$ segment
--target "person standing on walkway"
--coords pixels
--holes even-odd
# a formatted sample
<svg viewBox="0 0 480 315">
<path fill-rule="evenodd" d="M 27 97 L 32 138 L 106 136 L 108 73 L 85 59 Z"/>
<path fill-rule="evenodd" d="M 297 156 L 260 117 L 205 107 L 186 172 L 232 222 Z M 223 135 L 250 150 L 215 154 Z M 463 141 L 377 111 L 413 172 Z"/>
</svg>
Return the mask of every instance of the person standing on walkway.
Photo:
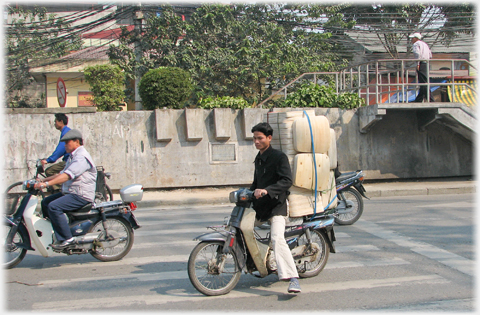
<svg viewBox="0 0 480 315">
<path fill-rule="evenodd" d="M 277 265 L 278 278 L 282 281 L 291 280 L 287 291 L 290 293 L 300 293 L 301 289 L 298 280 L 298 274 L 293 257 L 284 237 L 287 215 L 287 206 L 286 202 L 289 189 L 293 182 L 291 169 L 287 156 L 281 151 L 273 149 L 270 144 L 273 134 L 273 128 L 267 123 L 259 123 L 252 128 L 253 138 L 255 146 L 259 151 L 255 159 L 255 165 L 254 180 L 250 188 L 254 193 L 255 198 L 253 202 L 253 208 L 256 212 L 257 224 L 269 220 L 271 227 L 271 241 Z"/>
<path fill-rule="evenodd" d="M 52 154 L 47 158 L 40 161 L 44 167 L 47 163 L 56 163 L 44 170 L 47 177 L 57 174 L 65 167 L 65 163 L 69 156 L 65 149 L 65 142 L 59 141 L 58 145 Z M 54 124 L 55 128 L 61 132 L 60 139 L 69 131 L 72 130 L 67 126 L 68 122 L 68 118 L 64 113 L 55 114 Z M 52 187 L 56 190 L 60 190 L 60 186 L 56 185 Z M 57 163 L 54 162 L 63 156 L 62 161 Z"/>
<path fill-rule="evenodd" d="M 418 79 L 418 83 L 428 83 L 428 79 L 427 62 L 423 60 L 430 60 L 432 56 L 431 50 L 425 42 L 421 40 L 423 36 L 419 33 L 414 33 L 408 36 L 410 37 L 413 44 L 412 48 L 414 57 L 414 59 L 422 60 L 418 62 L 417 69 Z M 428 99 L 428 85 L 420 86 L 418 95 L 413 102 L 421 102 Z M 430 93 L 430 102 L 434 101 L 432 96 Z"/>
</svg>

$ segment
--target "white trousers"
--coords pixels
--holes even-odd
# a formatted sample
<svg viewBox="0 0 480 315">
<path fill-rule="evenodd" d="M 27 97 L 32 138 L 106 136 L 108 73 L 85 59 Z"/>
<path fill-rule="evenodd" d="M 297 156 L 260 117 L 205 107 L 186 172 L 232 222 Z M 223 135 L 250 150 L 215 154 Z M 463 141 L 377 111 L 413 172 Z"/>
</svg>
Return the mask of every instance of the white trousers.
<svg viewBox="0 0 480 315">
<path fill-rule="evenodd" d="M 274 216 L 270 219 L 271 231 L 271 241 L 273 250 L 274 250 L 277 267 L 278 276 L 280 280 L 287 280 L 291 278 L 299 278 L 298 273 L 294 262 L 293 257 L 284 237 L 287 216 Z"/>
</svg>

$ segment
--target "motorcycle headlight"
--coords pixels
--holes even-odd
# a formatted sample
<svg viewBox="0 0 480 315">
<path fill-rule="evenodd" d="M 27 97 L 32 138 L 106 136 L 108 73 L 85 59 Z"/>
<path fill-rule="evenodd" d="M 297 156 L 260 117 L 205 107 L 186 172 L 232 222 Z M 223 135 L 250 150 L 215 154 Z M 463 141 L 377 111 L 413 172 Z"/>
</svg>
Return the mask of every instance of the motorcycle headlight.
<svg viewBox="0 0 480 315">
<path fill-rule="evenodd" d="M 22 186 L 23 190 L 28 190 L 33 189 L 34 186 L 36 182 L 36 180 L 31 179 L 29 180 L 24 181 Z"/>
<path fill-rule="evenodd" d="M 241 190 L 234 191 L 230 193 L 229 197 L 229 201 L 233 203 L 246 202 L 250 201 L 252 199 L 253 193 L 254 192 L 247 190 L 249 189 L 239 189 Z"/>
<path fill-rule="evenodd" d="M 236 203 L 238 201 L 237 196 L 237 192 L 239 191 L 232 191 L 234 192 L 230 192 L 229 197 L 229 201 L 232 203 Z"/>
</svg>

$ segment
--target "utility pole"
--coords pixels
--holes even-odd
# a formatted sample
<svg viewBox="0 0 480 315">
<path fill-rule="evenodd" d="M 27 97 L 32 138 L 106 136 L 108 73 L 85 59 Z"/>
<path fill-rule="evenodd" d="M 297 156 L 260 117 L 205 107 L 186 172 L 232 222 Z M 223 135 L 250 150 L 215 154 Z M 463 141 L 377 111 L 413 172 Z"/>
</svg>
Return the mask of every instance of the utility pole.
<svg viewBox="0 0 480 315">
<path fill-rule="evenodd" d="M 135 42 L 135 58 L 136 62 L 135 73 L 135 110 L 143 110 L 142 101 L 139 92 L 140 73 L 139 71 L 142 52 L 139 41 Z M 142 29 L 143 16 L 144 17 L 143 13 L 141 10 L 141 5 L 139 2 L 138 9 L 134 13 L 134 18 L 133 16 L 134 23 L 134 27 L 136 36 L 140 36 Z"/>
</svg>

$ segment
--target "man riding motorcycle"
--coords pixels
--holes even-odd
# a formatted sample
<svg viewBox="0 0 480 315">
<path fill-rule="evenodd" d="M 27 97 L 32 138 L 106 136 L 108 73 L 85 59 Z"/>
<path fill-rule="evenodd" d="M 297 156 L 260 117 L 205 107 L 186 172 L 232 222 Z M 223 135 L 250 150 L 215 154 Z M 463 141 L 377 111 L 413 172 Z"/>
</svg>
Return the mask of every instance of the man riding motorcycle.
<svg viewBox="0 0 480 315">
<path fill-rule="evenodd" d="M 68 159 L 69 155 L 65 150 L 65 146 L 64 142 L 60 141 L 52 154 L 48 158 L 40 160 L 43 167 L 48 163 L 55 163 L 44 170 L 47 177 L 57 174 L 64 168 L 66 160 Z M 69 131 L 72 130 L 67 126 L 68 122 L 68 118 L 64 113 L 59 113 L 55 114 L 54 127 L 61 132 L 60 139 Z M 62 187 L 55 185 L 53 190 L 58 190 Z M 55 162 L 62 157 L 62 161 L 56 163 Z"/>
<path fill-rule="evenodd" d="M 273 149 L 270 144 L 272 139 L 273 131 L 272 127 L 267 123 L 259 123 L 252 128 L 253 137 L 255 145 L 259 152 L 255 160 L 255 169 L 254 180 L 250 188 L 254 193 L 255 198 L 253 203 L 253 207 L 256 212 L 256 217 L 258 221 L 264 221 L 269 220 L 271 225 L 271 237 L 272 247 L 274 251 L 278 269 L 278 275 L 280 280 L 291 280 L 287 292 L 294 293 L 300 293 L 301 289 L 298 280 L 299 277 L 293 257 L 284 237 L 286 222 L 287 210 L 287 206 L 286 202 L 288 190 L 292 184 L 292 175 L 290 166 L 287 156 L 281 151 Z"/>
<path fill-rule="evenodd" d="M 97 172 L 96 167 L 90 155 L 83 146 L 83 139 L 80 131 L 73 129 L 65 134 L 59 141 L 65 142 L 65 149 L 70 155 L 63 170 L 58 174 L 48 177 L 35 185 L 35 188 L 41 189 L 56 184 L 62 184 L 62 192 L 54 194 L 43 199 L 41 204 L 44 215 L 48 213 L 56 236 L 57 242 L 51 245 L 53 249 L 61 249 L 73 243 L 74 240 L 66 218 L 64 212 L 77 210 L 82 207 L 94 201 L 95 193 Z"/>
</svg>

